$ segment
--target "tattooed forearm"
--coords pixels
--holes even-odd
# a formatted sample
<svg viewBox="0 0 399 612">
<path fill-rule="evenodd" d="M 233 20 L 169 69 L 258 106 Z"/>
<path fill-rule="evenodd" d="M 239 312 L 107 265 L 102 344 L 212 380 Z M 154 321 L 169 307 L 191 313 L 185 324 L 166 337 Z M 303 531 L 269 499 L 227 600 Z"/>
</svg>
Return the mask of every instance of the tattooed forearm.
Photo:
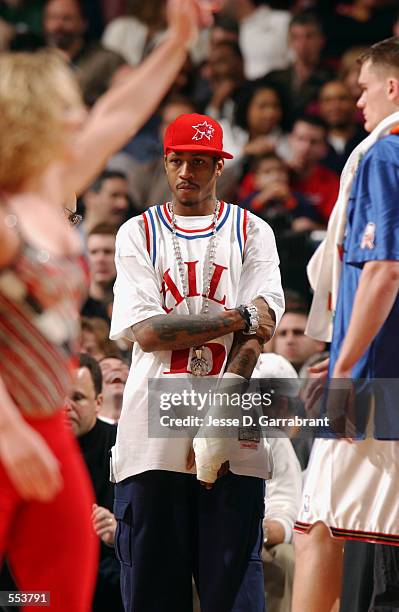
<svg viewBox="0 0 399 612">
<path fill-rule="evenodd" d="M 232 348 L 226 365 L 225 372 L 233 373 L 241 376 L 249 380 L 255 367 L 263 346 L 263 340 L 255 336 L 249 337 L 244 335 L 240 332 L 236 333 Z"/>
<path fill-rule="evenodd" d="M 200 315 L 196 316 L 185 315 L 181 316 L 173 316 L 165 317 L 153 323 L 153 329 L 158 335 L 161 340 L 175 340 L 179 333 L 185 333 L 190 336 L 212 332 L 218 332 L 218 337 L 230 332 L 231 324 L 231 320 L 226 319 L 222 314 L 208 319 Z"/>
<path fill-rule="evenodd" d="M 240 314 L 235 310 L 229 310 L 210 317 L 205 317 L 201 315 L 178 315 L 156 316 L 133 326 L 133 332 L 142 349 L 147 352 L 159 350 L 176 350 L 200 345 L 214 339 L 239 330 L 245 326 Z"/>
</svg>

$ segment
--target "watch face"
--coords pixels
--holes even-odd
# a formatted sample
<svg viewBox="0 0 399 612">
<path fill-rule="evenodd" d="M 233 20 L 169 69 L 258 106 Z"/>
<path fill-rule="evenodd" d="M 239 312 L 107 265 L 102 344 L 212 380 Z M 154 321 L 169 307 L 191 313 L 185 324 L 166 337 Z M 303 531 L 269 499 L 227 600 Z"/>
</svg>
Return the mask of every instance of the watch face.
<svg viewBox="0 0 399 612">
<path fill-rule="evenodd" d="M 248 333 L 255 333 L 259 326 L 259 320 L 257 308 L 253 305 L 252 304 L 247 307 L 248 313 L 249 311 L 250 319 Z"/>
</svg>

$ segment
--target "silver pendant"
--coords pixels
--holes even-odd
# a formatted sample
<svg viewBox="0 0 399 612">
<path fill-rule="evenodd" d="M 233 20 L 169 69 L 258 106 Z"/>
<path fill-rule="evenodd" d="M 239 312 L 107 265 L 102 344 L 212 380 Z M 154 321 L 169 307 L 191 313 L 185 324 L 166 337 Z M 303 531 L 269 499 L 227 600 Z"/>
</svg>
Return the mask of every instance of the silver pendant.
<svg viewBox="0 0 399 612">
<path fill-rule="evenodd" d="M 211 368 L 207 360 L 202 356 L 203 352 L 203 347 L 194 348 L 195 356 L 192 357 L 190 365 L 191 365 L 191 373 L 195 376 L 205 376 L 209 374 Z"/>
</svg>

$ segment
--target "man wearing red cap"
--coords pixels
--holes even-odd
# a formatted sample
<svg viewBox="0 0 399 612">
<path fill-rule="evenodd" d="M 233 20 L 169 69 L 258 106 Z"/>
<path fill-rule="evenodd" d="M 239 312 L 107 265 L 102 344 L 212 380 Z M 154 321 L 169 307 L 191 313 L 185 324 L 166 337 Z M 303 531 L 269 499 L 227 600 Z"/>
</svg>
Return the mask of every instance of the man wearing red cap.
<svg viewBox="0 0 399 612">
<path fill-rule="evenodd" d="M 115 483 L 115 515 L 118 521 L 116 548 L 121 564 L 122 591 L 126 612 L 189 612 L 192 608 L 192 575 L 196 582 L 203 612 L 264 612 L 264 600 L 261 558 L 264 481 L 269 475 L 268 446 L 255 435 L 250 439 L 236 428 L 229 439 L 205 438 L 198 433 L 194 439 L 183 429 L 149 435 L 152 424 L 148 388 L 150 379 L 178 385 L 182 377 L 191 385 L 196 380 L 218 380 L 224 385 L 250 378 L 264 342 L 270 339 L 283 311 L 284 303 L 273 231 L 265 222 L 234 205 L 216 200 L 216 180 L 223 170 L 224 159 L 232 156 L 223 150 L 223 135 L 221 126 L 209 116 L 189 114 L 178 117 L 168 128 L 164 140 L 166 173 L 173 196 L 173 201 L 151 207 L 140 216 L 129 220 L 119 230 L 116 243 L 117 274 L 111 332 L 111 339 L 125 337 L 134 341 L 131 371 L 126 386 L 117 440 L 112 455 L 112 470 Z M 185 413 L 194 414 L 193 404 L 189 404 Z M 167 419 L 170 411 L 163 407 Z"/>
</svg>

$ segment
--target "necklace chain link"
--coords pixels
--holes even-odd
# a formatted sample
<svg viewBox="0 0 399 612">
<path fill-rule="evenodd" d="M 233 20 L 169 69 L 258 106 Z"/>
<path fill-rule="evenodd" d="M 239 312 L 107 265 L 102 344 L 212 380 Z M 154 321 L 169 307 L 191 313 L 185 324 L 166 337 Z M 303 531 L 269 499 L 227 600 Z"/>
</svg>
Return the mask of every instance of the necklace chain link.
<svg viewBox="0 0 399 612">
<path fill-rule="evenodd" d="M 204 263 L 204 269 L 206 273 L 204 276 L 204 282 L 202 294 L 202 304 L 200 314 L 207 316 L 209 311 L 209 299 L 210 287 L 213 270 L 213 266 L 215 261 L 217 241 L 217 222 L 221 204 L 219 200 L 216 200 L 212 224 L 212 233 L 208 244 L 206 261 L 208 262 L 206 269 Z M 175 258 L 177 263 L 182 287 L 183 295 L 189 314 L 193 314 L 191 308 L 188 298 L 188 286 L 186 280 L 186 274 L 182 255 L 177 235 L 176 216 L 174 211 L 173 202 L 168 203 L 171 215 L 172 235 L 172 239 Z"/>
</svg>

